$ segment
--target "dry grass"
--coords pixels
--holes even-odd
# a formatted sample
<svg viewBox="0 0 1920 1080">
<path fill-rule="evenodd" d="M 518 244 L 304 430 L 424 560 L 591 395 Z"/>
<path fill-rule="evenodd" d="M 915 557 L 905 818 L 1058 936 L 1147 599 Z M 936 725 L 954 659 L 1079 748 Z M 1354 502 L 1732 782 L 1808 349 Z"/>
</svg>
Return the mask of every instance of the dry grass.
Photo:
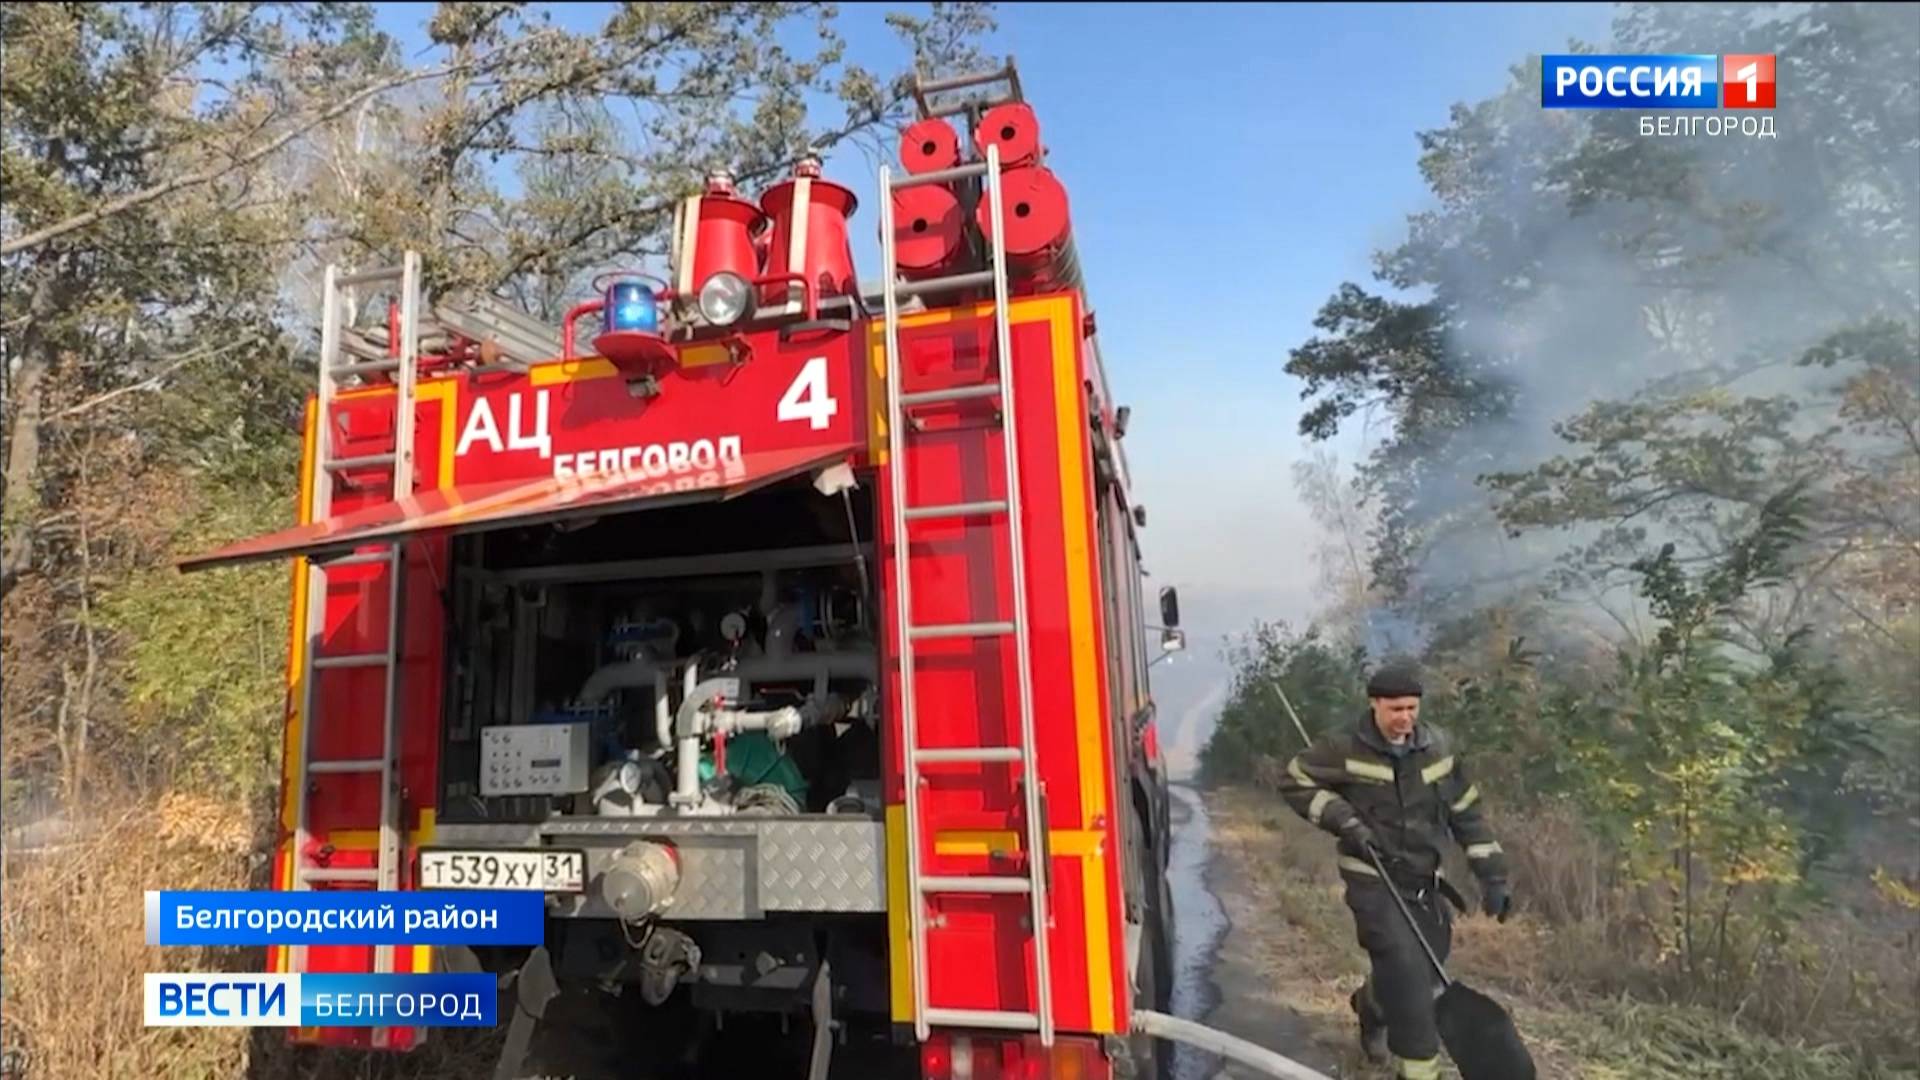
<svg viewBox="0 0 1920 1080">
<path fill-rule="evenodd" d="M 158 831 L 145 813 L 97 823 L 80 841 L 50 852 L 6 854 L 0 919 L 6 951 L 4 1015 L 7 1045 L 25 1051 L 29 1077 L 212 1077 L 236 1075 L 245 1062 L 246 1031 L 227 1028 L 144 1028 L 141 974 L 151 971 L 232 969 L 241 966 L 236 950 L 149 947 L 145 944 L 143 893 L 148 888 L 244 888 L 249 879 L 248 832 L 218 825 L 218 811 L 210 801 L 177 796 L 162 805 Z"/>
<path fill-rule="evenodd" d="M 1818 971 L 1788 973 L 1758 982 L 1774 999 L 1799 1003 L 1806 1026 L 1790 1033 L 1782 1025 L 1664 1000 L 1661 981 L 1645 969 L 1635 929 L 1643 915 L 1591 869 L 1601 854 L 1563 821 L 1540 818 L 1502 825 L 1502 844 L 1516 854 L 1516 880 L 1529 909 L 1503 925 L 1474 914 L 1455 923 L 1452 973 L 1504 1001 L 1516 1018 L 1545 1077 L 1591 1080 L 1683 1080 L 1856 1080 L 1920 1076 L 1911 1039 L 1898 1038 L 1915 1003 L 1853 995 L 1865 1008 L 1845 1008 L 1850 993 L 1835 976 L 1821 992 Z M 1241 896 L 1222 896 L 1235 927 L 1231 947 L 1247 952 L 1273 977 L 1263 999 L 1303 1014 L 1315 1029 L 1314 1042 L 1340 1057 L 1342 1077 L 1374 1076 L 1355 1048 L 1347 995 L 1366 971 L 1333 863 L 1332 840 L 1294 816 L 1273 794 L 1230 787 L 1208 793 L 1216 848 Z M 1860 943 L 1858 925 L 1835 920 L 1808 930 L 1820 938 L 1822 968 L 1856 967 L 1846 982 L 1911 986 L 1915 977 L 1911 957 L 1883 941 L 1876 957 Z"/>
<path fill-rule="evenodd" d="M 6 852 L 0 867 L 0 940 L 5 948 L 1 1043 L 25 1056 L 27 1080 L 184 1078 L 188 1080 L 241 1077 L 267 1080 L 488 1075 L 492 1066 L 491 1033 L 436 1032 L 426 1048 L 414 1054 L 313 1053 L 288 1046 L 280 1029 L 210 1028 L 148 1028 L 143 1025 L 143 974 L 152 971 L 264 971 L 262 949 L 150 947 L 144 943 L 144 890 L 261 888 L 270 836 L 248 824 L 266 817 L 203 795 L 166 795 L 155 807 L 92 823 L 81 841 L 50 852 Z"/>
</svg>

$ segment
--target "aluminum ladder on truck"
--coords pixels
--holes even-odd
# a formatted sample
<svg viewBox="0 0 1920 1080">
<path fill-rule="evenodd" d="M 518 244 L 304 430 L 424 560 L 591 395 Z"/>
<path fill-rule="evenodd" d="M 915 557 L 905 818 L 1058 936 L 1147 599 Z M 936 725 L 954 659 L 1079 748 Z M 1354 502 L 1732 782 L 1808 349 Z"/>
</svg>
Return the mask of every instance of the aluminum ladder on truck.
<svg viewBox="0 0 1920 1080">
<path fill-rule="evenodd" d="M 890 167 L 881 166 L 880 235 L 883 258 L 882 284 L 888 373 L 889 469 L 900 654 L 908 892 L 916 1037 L 925 1042 L 933 1025 L 1037 1031 L 1044 1046 L 1055 1041 L 1048 938 L 1050 910 L 1047 821 L 1037 764 L 1024 548 L 1015 419 L 1001 176 L 998 147 L 989 146 L 985 160 L 894 180 Z M 935 1008 L 928 1004 L 927 898 L 936 894 L 1023 894 L 1029 897 L 1037 1012 Z M 938 763 L 1008 763 L 1019 762 L 1025 805 L 1025 873 L 1017 876 L 930 876 L 921 870 L 928 836 L 920 805 L 921 766 Z M 915 643 L 932 638 L 1008 636 L 1015 638 L 1018 667 L 1019 743 L 1011 746 L 922 748 L 916 734 Z M 909 522 L 981 515 L 1004 515 L 1008 520 L 1013 621 L 931 625 L 912 621 Z M 1006 499 L 945 506 L 909 506 L 906 502 L 906 460 L 911 406 L 992 397 L 1001 399 Z M 995 381 L 913 393 L 903 392 L 899 335 L 900 297 L 978 287 L 992 283 L 998 375 Z M 939 183 L 983 175 L 991 208 L 990 269 L 915 282 L 898 282 L 892 193 L 913 185 Z"/>
<path fill-rule="evenodd" d="M 319 885 L 362 884 L 386 891 L 399 888 L 402 854 L 398 762 L 402 651 L 404 643 L 404 540 L 377 549 L 327 560 L 308 558 L 306 573 L 306 650 L 303 721 L 296 771 L 294 858 L 289 888 L 299 892 Z M 421 277 L 419 254 L 408 251 L 400 266 L 347 274 L 330 264 L 325 271 L 312 483 L 309 521 L 323 520 L 331 511 L 334 485 L 345 471 L 389 470 L 393 499 L 405 498 L 413 491 L 415 411 L 418 365 Z M 309 787 L 317 775 L 376 773 L 380 776 L 377 868 L 325 868 L 306 865 L 310 837 Z M 320 715 L 319 673 L 340 668 L 382 668 L 386 674 L 380 756 L 314 761 L 315 729 L 327 719 Z M 323 656 L 328 572 L 342 567 L 378 563 L 386 566 L 389 593 L 385 645 L 379 652 Z M 332 447 L 338 432 L 330 411 L 342 378 L 389 375 L 394 386 L 394 450 L 387 454 L 337 458 Z M 398 348 L 377 348 L 342 323 L 351 289 L 376 283 L 399 287 Z M 375 973 L 392 973 L 394 946 L 375 946 Z M 297 973 L 305 968 L 306 948 L 294 945 L 288 969 Z M 375 1029 L 376 1046 L 385 1042 L 386 1029 Z"/>
</svg>

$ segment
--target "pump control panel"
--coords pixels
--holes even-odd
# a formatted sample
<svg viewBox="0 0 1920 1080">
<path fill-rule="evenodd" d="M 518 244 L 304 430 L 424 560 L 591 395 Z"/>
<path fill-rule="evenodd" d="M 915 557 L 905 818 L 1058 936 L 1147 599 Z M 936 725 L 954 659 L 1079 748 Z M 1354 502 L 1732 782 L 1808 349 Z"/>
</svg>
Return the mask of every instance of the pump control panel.
<svg viewBox="0 0 1920 1080">
<path fill-rule="evenodd" d="M 589 785 L 590 724 L 585 722 L 490 726 L 482 729 L 480 791 L 483 796 L 536 795 L 558 795 L 585 792 Z"/>
</svg>

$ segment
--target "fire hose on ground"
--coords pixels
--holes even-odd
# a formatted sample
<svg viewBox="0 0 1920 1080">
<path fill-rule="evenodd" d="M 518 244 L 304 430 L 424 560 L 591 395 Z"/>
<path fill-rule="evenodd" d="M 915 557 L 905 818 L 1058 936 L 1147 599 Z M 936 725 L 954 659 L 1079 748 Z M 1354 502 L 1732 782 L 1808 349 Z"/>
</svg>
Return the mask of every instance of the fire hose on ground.
<svg viewBox="0 0 1920 1080">
<path fill-rule="evenodd" d="M 1333 1080 L 1328 1076 L 1251 1042 L 1195 1022 L 1152 1011 L 1134 1011 L 1133 1027 L 1136 1032 L 1156 1038 L 1185 1044 L 1230 1060 L 1281 1080 Z"/>
</svg>

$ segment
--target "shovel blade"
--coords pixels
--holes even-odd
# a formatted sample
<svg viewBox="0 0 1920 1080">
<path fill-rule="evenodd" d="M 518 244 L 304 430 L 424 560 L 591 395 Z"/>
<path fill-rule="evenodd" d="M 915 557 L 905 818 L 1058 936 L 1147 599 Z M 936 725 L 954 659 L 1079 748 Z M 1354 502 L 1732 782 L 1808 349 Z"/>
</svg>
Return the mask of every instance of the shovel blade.
<svg viewBox="0 0 1920 1080">
<path fill-rule="evenodd" d="M 1436 1021 L 1444 1045 L 1464 1080 L 1537 1080 L 1535 1065 L 1510 1016 L 1496 1001 L 1461 983 L 1453 982 L 1436 1002 Z"/>
</svg>

